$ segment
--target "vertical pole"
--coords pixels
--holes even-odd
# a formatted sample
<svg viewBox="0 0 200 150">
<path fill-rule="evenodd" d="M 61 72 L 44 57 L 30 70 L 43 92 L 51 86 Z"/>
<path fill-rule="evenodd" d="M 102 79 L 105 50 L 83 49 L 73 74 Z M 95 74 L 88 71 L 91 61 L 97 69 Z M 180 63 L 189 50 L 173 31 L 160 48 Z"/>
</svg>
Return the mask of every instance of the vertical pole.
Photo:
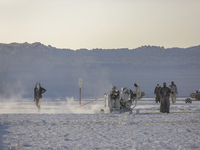
<svg viewBox="0 0 200 150">
<path fill-rule="evenodd" d="M 79 105 L 81 105 L 81 86 L 79 89 Z"/>
<path fill-rule="evenodd" d="M 82 80 L 83 79 L 79 78 L 79 105 L 81 105 L 81 92 Z"/>
</svg>

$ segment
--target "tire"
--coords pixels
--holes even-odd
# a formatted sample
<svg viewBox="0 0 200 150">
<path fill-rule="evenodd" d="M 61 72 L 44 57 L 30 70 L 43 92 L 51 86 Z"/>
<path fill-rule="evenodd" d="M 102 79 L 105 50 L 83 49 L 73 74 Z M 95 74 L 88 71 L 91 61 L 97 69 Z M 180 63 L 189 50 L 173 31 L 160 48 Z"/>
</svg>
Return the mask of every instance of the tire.
<svg viewBox="0 0 200 150">
<path fill-rule="evenodd" d="M 186 104 L 189 103 L 191 104 L 192 102 L 193 101 L 189 98 L 188 97 L 185 101 Z"/>
<path fill-rule="evenodd" d="M 197 93 L 191 93 L 190 96 L 191 98 L 195 98 L 196 94 Z"/>
</svg>

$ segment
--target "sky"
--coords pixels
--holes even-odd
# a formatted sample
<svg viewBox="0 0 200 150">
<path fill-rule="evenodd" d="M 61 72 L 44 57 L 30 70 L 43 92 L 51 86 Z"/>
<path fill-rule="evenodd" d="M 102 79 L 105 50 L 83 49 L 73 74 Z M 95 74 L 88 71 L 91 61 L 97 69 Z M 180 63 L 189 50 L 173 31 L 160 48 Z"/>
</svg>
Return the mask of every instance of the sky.
<svg viewBox="0 0 200 150">
<path fill-rule="evenodd" d="M 97 48 L 109 49 L 118 48 L 127 48 L 131 49 L 146 45 L 163 46 L 166 48 L 177 47 L 183 48 L 187 47 L 200 45 L 200 0 L 0 0 L 0 43 L 10 43 L 14 42 L 21 43 L 27 42 L 29 43 L 40 42 L 46 45 L 50 45 L 57 48 L 67 48 L 76 50 L 82 48 L 90 49 Z"/>
</svg>

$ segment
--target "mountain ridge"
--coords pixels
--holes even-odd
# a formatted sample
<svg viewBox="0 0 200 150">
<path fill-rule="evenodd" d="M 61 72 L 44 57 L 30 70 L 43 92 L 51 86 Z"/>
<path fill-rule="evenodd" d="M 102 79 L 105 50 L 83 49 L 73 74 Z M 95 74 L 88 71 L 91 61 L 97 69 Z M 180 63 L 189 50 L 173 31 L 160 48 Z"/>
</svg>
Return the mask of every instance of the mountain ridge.
<svg viewBox="0 0 200 150">
<path fill-rule="evenodd" d="M 95 49 L 91 50 L 83 49 L 76 50 L 64 49 L 58 49 L 50 46 L 46 46 L 38 42 L 30 44 L 26 43 L 21 44 L 17 43 L 5 44 L 0 44 L 0 97 L 16 97 L 29 98 L 33 97 L 33 89 L 35 82 L 40 82 L 47 90 L 44 97 L 49 98 L 63 98 L 72 96 L 76 98 L 78 97 L 78 79 L 83 78 L 83 97 L 95 97 L 109 92 L 112 83 L 119 88 L 124 87 L 128 87 L 134 91 L 133 82 L 137 81 L 143 90 L 148 93 L 148 96 L 153 96 L 153 91 L 156 84 L 166 82 L 169 84 L 172 80 L 177 84 L 180 96 L 185 96 L 200 88 L 198 82 L 200 79 L 200 45 L 187 48 L 167 48 L 156 46 L 142 46 L 132 50 L 124 48 L 120 49 L 110 49 L 106 50 L 102 49 Z"/>
<path fill-rule="evenodd" d="M 175 50 L 176 49 L 198 49 L 198 50 L 200 49 L 200 45 L 187 47 L 186 48 L 176 47 L 166 48 L 163 46 L 146 45 L 135 48 L 129 49 L 131 48 L 116 48 L 110 49 L 96 48 L 90 49 L 82 48 L 74 50 L 73 49 L 65 48 L 59 48 L 53 47 L 50 45 L 47 46 L 39 42 L 30 43 L 26 42 L 22 43 L 13 42 L 8 44 L 2 43 L 0 43 L 0 46 L 4 46 L 8 47 L 12 46 L 17 47 L 27 46 L 32 47 L 42 46 L 47 48 L 51 48 L 61 50 L 68 50 L 79 51 L 83 51 L 100 50 L 137 50 L 152 49 L 152 48 L 157 49 L 161 49 L 159 50 L 163 49 L 164 50 L 171 49 Z"/>
</svg>

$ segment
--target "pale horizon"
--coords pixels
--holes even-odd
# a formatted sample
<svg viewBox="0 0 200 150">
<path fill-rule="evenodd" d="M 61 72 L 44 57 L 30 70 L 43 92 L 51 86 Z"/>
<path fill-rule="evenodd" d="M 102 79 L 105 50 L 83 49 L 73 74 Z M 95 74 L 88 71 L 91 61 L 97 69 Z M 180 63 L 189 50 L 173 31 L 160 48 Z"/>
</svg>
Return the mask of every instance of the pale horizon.
<svg viewBox="0 0 200 150">
<path fill-rule="evenodd" d="M 0 0 L 0 15 L 1 19 L 0 30 L 0 43 L 8 44 L 13 42 L 20 43 L 28 42 L 29 43 L 39 42 L 45 45 L 50 45 L 57 48 L 76 49 L 96 49 L 94 48 L 111 49 L 125 48 L 132 49 L 146 45 L 155 46 L 162 46 L 166 48 L 178 47 L 183 48 L 200 45 L 200 0 L 195 0 L 191 1 L 185 0 L 179 0 L 175 1 L 169 0 L 122 0 L 87 0 L 83 1 L 79 0 L 60 0 L 56 1 L 52 0 L 48 1 L 42 0 L 37 0 L 33 1 L 29 0 L 8 0 Z"/>
</svg>

